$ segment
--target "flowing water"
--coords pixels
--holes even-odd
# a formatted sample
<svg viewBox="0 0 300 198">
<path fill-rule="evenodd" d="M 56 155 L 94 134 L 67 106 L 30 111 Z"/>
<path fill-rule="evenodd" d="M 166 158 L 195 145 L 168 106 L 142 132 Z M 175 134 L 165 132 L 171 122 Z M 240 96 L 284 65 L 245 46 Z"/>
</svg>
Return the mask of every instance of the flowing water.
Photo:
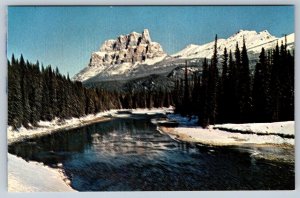
<svg viewBox="0 0 300 198">
<path fill-rule="evenodd" d="M 129 118 L 116 119 L 58 133 L 9 145 L 9 152 L 30 160 L 38 161 L 50 166 L 63 168 L 66 174 L 70 178 L 72 188 L 81 191 L 147 191 L 190 190 L 249 190 L 254 189 L 258 190 L 275 189 L 294 189 L 294 162 L 286 162 L 256 158 L 253 149 L 249 148 L 227 147 L 208 147 L 184 143 L 175 141 L 166 135 L 159 133 L 151 122 L 149 117 L 139 118 Z"/>
</svg>

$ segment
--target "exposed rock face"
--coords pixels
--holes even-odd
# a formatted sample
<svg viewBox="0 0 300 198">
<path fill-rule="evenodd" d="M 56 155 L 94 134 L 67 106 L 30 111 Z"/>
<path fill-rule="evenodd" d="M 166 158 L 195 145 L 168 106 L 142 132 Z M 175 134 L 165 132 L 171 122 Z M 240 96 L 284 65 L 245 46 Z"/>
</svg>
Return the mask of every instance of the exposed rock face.
<svg viewBox="0 0 300 198">
<path fill-rule="evenodd" d="M 89 65 L 90 67 L 99 66 L 107 66 L 116 64 L 129 63 L 133 64 L 137 62 L 141 63 L 148 59 L 154 59 L 152 58 L 167 56 L 159 43 L 153 42 L 151 40 L 149 32 L 146 28 L 142 33 L 133 32 L 127 35 L 123 35 L 119 36 L 116 40 L 108 40 L 104 42 L 99 51 L 92 53 Z"/>
</svg>

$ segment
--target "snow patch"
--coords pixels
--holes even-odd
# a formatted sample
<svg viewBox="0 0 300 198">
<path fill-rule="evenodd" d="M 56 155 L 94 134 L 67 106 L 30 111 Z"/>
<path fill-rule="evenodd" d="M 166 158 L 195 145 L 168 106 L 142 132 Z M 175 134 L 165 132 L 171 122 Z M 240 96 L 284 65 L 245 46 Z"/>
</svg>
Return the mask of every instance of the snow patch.
<svg viewBox="0 0 300 198">
<path fill-rule="evenodd" d="M 150 115 L 157 114 L 169 114 L 174 112 L 174 107 L 171 106 L 167 108 L 160 108 L 144 109 L 139 108 L 135 109 L 132 109 L 132 113 L 135 114 L 146 114 Z"/>
<path fill-rule="evenodd" d="M 179 122 L 179 127 L 172 128 L 160 127 L 159 129 L 168 134 L 173 138 L 179 140 L 199 143 L 207 145 L 215 145 L 220 146 L 250 144 L 287 144 L 294 145 L 294 134 L 295 132 L 294 121 L 279 122 L 267 123 L 257 123 L 235 124 L 225 124 L 211 125 L 205 129 L 201 127 L 197 126 L 197 116 L 185 117 L 178 114 L 169 114 L 167 116 L 169 120 Z"/>
<path fill-rule="evenodd" d="M 69 129 L 78 127 L 86 125 L 94 121 L 98 121 L 98 122 L 102 120 L 109 119 L 110 118 L 104 118 L 104 116 L 109 116 L 113 112 L 118 111 L 116 110 L 109 110 L 111 111 L 107 111 L 96 114 L 91 114 L 83 117 L 77 118 L 72 118 L 64 120 L 59 120 L 61 119 L 56 118 L 51 121 L 39 121 L 38 123 L 38 127 L 27 128 L 23 127 L 23 126 L 15 130 L 10 126 L 8 126 L 7 131 L 8 144 L 18 141 L 22 141 L 24 138 L 28 138 L 37 136 L 41 136 L 47 134 L 64 129 Z"/>
<path fill-rule="evenodd" d="M 233 130 L 243 132 L 248 132 L 260 134 L 275 134 L 286 135 L 290 135 L 294 136 L 295 130 L 294 121 L 285 121 L 287 122 L 283 122 L 263 123 L 257 123 L 237 124 L 223 124 L 211 126 L 216 129 L 229 130 Z"/>
<path fill-rule="evenodd" d="M 58 170 L 59 169 L 54 169 L 47 167 L 40 163 L 34 162 L 27 162 L 21 158 L 10 154 L 8 154 L 8 191 L 11 192 L 57 192 L 76 191 L 66 184 L 67 179 L 64 177 L 63 173 Z"/>
<path fill-rule="evenodd" d="M 279 136 L 273 135 L 264 135 L 250 134 L 232 133 L 215 129 L 208 128 L 210 129 L 204 129 L 200 127 L 193 127 L 195 128 L 187 127 L 179 127 L 174 129 L 173 134 L 178 136 L 178 139 L 190 141 L 199 143 L 207 145 L 226 146 L 230 145 L 253 144 L 287 144 L 294 145 L 294 138 L 283 138 Z"/>
</svg>

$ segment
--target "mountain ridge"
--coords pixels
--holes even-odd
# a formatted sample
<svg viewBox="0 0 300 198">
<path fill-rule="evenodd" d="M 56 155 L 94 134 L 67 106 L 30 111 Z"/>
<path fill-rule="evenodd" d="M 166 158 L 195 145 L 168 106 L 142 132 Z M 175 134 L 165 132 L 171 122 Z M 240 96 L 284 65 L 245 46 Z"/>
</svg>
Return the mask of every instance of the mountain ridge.
<svg viewBox="0 0 300 198">
<path fill-rule="evenodd" d="M 234 34 L 226 39 L 220 38 L 218 40 L 218 55 L 222 55 L 226 46 L 228 53 L 231 49 L 232 53 L 235 50 L 237 42 L 240 48 L 243 43 L 243 39 L 245 38 L 247 49 L 249 53 L 259 53 L 261 49 L 259 46 L 262 46 L 268 43 L 272 45 L 264 47 L 267 48 L 275 47 L 277 41 L 281 42 L 282 40 L 284 43 L 284 37 L 278 38 L 272 35 L 266 30 L 259 32 L 247 30 L 240 30 Z M 179 58 L 184 58 L 188 59 L 197 58 L 205 58 L 203 57 L 209 58 L 213 55 L 213 51 L 214 41 L 204 44 L 200 45 L 194 44 L 190 44 L 183 49 L 171 55 L 172 57 Z M 288 37 L 294 37 L 294 33 L 288 35 Z M 287 39 L 291 42 L 294 42 L 294 39 Z"/>
<path fill-rule="evenodd" d="M 175 67 L 184 65 L 185 60 L 192 62 L 198 61 L 204 58 L 211 58 L 213 53 L 214 41 L 212 41 L 202 45 L 190 44 L 188 46 L 172 55 L 167 55 L 163 50 L 160 44 L 151 40 L 149 31 L 145 29 L 142 34 L 135 32 L 125 35 L 121 35 L 116 39 L 110 39 L 105 41 L 101 46 L 99 51 L 92 53 L 89 65 L 86 67 L 73 77 L 73 80 L 82 81 L 102 81 L 114 79 L 118 80 L 136 78 L 147 75 L 171 72 Z M 275 47 L 277 42 L 279 44 L 287 42 L 288 49 L 294 48 L 294 33 L 290 34 L 285 37 L 278 38 L 272 35 L 266 30 L 259 32 L 252 30 L 240 30 L 226 39 L 222 38 L 218 38 L 218 57 L 221 57 L 226 46 L 228 53 L 230 50 L 234 53 L 237 43 L 241 49 L 243 43 L 243 39 L 245 39 L 250 61 L 250 64 L 254 64 L 257 59 L 262 47 L 269 49 Z M 154 50 L 146 51 L 148 45 L 156 46 Z M 116 58 L 116 54 L 123 57 L 124 58 Z M 130 54 L 124 56 L 125 53 Z M 138 50 L 139 48 L 143 50 Z"/>
</svg>

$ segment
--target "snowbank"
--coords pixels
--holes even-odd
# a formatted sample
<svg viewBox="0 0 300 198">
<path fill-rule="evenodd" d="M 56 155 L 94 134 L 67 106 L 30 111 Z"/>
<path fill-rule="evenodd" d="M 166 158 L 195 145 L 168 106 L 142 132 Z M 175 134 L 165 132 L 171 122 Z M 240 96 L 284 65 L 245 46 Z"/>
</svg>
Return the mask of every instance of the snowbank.
<svg viewBox="0 0 300 198">
<path fill-rule="evenodd" d="M 294 145 L 294 121 L 281 122 L 267 123 L 258 123 L 236 124 L 226 124 L 212 125 L 205 129 L 197 126 L 197 117 L 184 117 L 177 114 L 169 114 L 167 119 L 173 120 L 179 123 L 179 127 L 173 128 L 161 127 L 157 128 L 162 132 L 169 134 L 172 138 L 184 141 L 201 143 L 207 145 L 224 146 L 231 145 L 254 144 L 285 144 Z"/>
<path fill-rule="evenodd" d="M 13 192 L 39 192 L 62 191 L 74 191 L 71 187 L 67 185 L 68 180 L 60 170 L 48 167 L 36 162 L 27 162 L 20 158 L 10 154 L 8 154 L 8 191 Z M 73 118 L 63 121 L 56 119 L 49 122 L 45 121 L 41 121 L 38 123 L 39 127 L 33 127 L 29 129 L 22 127 L 17 130 L 13 130 L 9 125 L 7 132 L 8 143 L 10 144 L 17 141 L 21 141 L 26 138 L 34 137 L 52 133 L 64 129 L 70 129 L 86 125 L 94 122 L 98 122 L 106 120 L 117 115 L 119 110 L 109 110 L 111 111 L 102 112 L 95 115 L 89 115 L 79 118 Z M 165 114 L 173 112 L 173 106 L 168 108 L 139 109 L 129 109 L 132 113 L 141 114 L 155 114 L 159 113 Z"/>
<path fill-rule="evenodd" d="M 168 108 L 160 108 L 144 109 L 136 108 L 138 109 L 132 109 L 132 113 L 135 114 L 144 114 L 149 115 L 158 114 L 162 114 L 173 113 L 174 109 L 175 108 L 171 106 Z"/>
<path fill-rule="evenodd" d="M 274 135 L 278 135 L 290 137 L 294 137 L 295 126 L 294 125 L 294 121 L 289 121 L 285 122 L 281 122 L 265 123 L 260 123 L 240 124 L 228 124 L 214 125 L 213 128 L 215 129 L 226 130 L 234 132 L 249 133 L 262 134 L 260 135 L 267 134 Z"/>
<path fill-rule="evenodd" d="M 68 183 L 67 179 L 63 175 L 63 173 L 56 169 L 52 169 L 41 164 L 36 162 L 27 162 L 20 158 L 10 154 L 8 154 L 8 191 L 11 192 L 57 192 L 76 191 L 65 183 Z"/>
<path fill-rule="evenodd" d="M 22 126 L 22 127 L 16 130 L 15 130 L 10 126 L 8 126 L 7 130 L 7 134 L 8 144 L 10 144 L 14 142 L 21 141 L 27 138 L 36 137 L 56 132 L 62 129 L 69 129 L 78 127 L 86 125 L 94 122 L 98 122 L 110 119 L 109 117 L 103 117 L 105 116 L 109 116 L 113 110 L 105 112 L 103 112 L 99 113 L 95 115 L 91 114 L 80 118 L 73 118 L 62 121 L 58 119 L 55 119 L 51 121 L 42 121 L 38 122 L 38 127 L 26 128 Z"/>
<path fill-rule="evenodd" d="M 265 135 L 249 134 L 233 133 L 210 128 L 208 129 L 204 129 L 200 127 L 183 127 L 171 128 L 161 127 L 158 129 L 170 135 L 174 139 L 190 142 L 205 144 L 205 145 L 220 146 L 238 145 L 247 144 L 287 144 L 294 145 L 294 138 L 283 138 L 279 136 L 275 135 Z"/>
<path fill-rule="evenodd" d="M 53 133 L 63 129 L 70 129 L 79 127 L 93 123 L 108 120 L 114 117 L 125 117 L 129 115 L 122 115 L 118 114 L 119 109 L 113 109 L 113 110 L 97 113 L 99 114 L 92 114 L 79 118 L 73 118 L 62 121 L 55 119 L 51 121 L 42 121 L 38 122 L 38 127 L 33 127 L 29 129 L 22 127 L 14 131 L 10 125 L 7 129 L 7 134 L 8 144 L 19 141 L 22 141 L 23 139 L 35 137 Z M 148 115 L 157 114 L 165 114 L 173 112 L 173 106 L 168 108 L 163 108 L 141 109 L 121 109 L 123 110 L 127 110 L 132 112 L 132 114 L 144 114 Z"/>
</svg>

